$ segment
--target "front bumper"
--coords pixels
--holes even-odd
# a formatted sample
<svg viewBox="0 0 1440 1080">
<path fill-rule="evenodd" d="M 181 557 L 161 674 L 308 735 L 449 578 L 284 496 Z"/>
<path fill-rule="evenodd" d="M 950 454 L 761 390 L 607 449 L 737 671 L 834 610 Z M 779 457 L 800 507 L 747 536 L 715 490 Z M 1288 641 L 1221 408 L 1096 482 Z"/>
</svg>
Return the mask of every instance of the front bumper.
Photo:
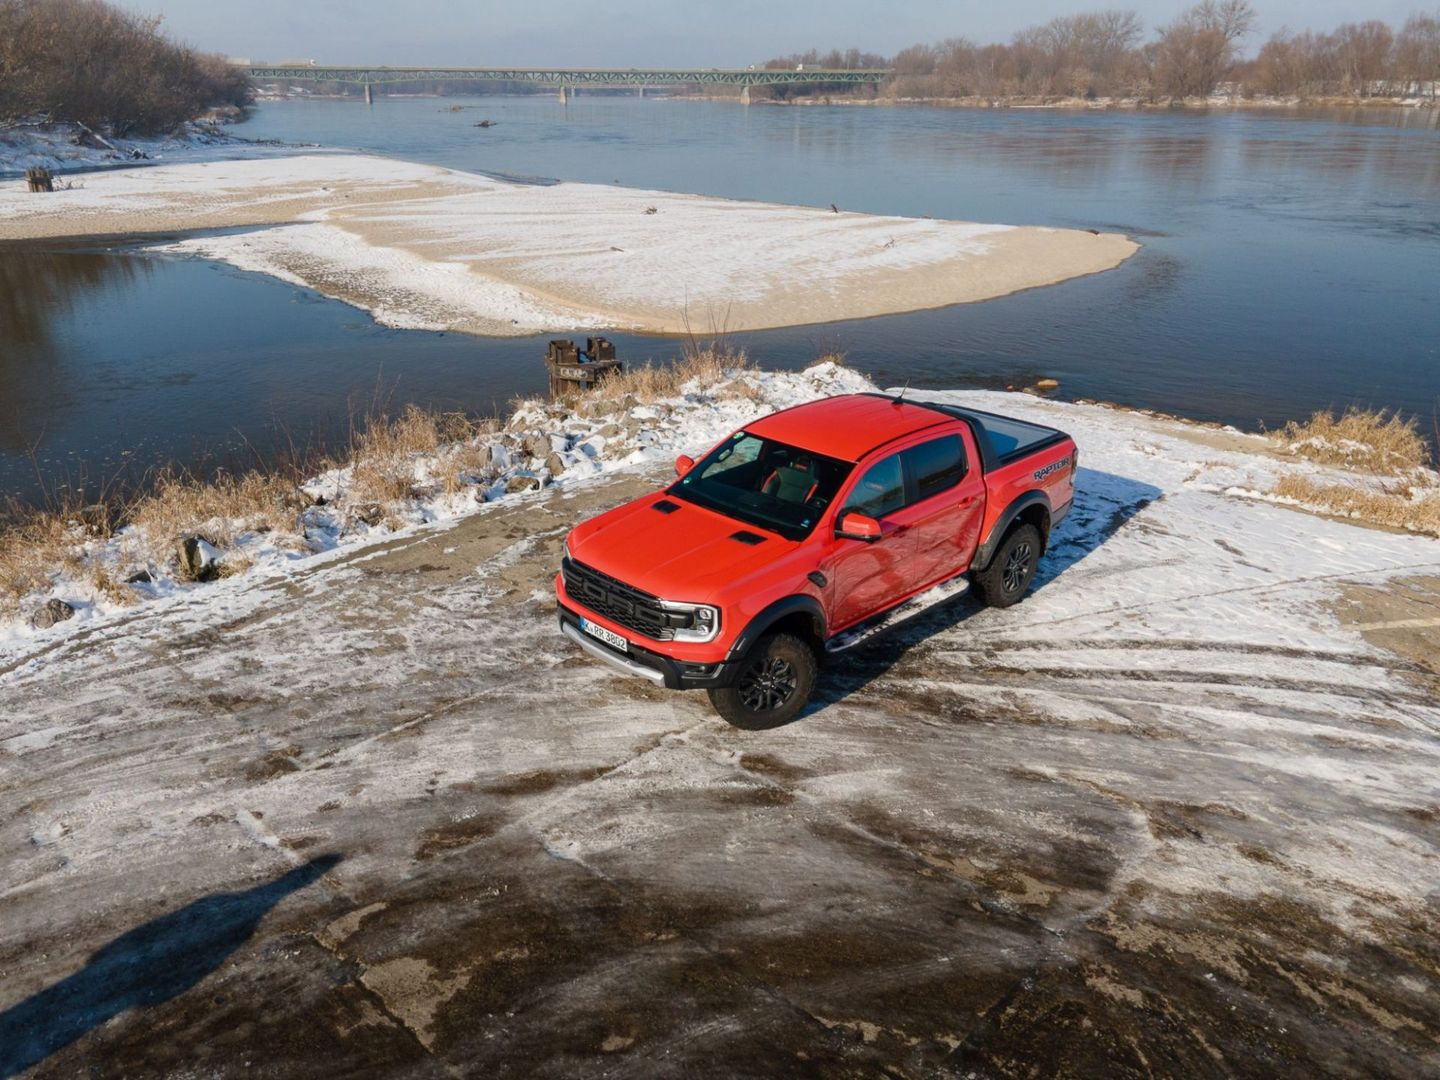
<svg viewBox="0 0 1440 1080">
<path fill-rule="evenodd" d="M 557 603 L 557 610 L 561 633 L 588 653 L 626 675 L 641 677 L 670 689 L 711 689 L 729 686 L 738 664 L 732 662 L 704 663 L 679 660 L 645 648 L 629 639 L 629 652 L 623 653 L 583 631 L 580 626 L 580 615 L 562 603 Z"/>
</svg>

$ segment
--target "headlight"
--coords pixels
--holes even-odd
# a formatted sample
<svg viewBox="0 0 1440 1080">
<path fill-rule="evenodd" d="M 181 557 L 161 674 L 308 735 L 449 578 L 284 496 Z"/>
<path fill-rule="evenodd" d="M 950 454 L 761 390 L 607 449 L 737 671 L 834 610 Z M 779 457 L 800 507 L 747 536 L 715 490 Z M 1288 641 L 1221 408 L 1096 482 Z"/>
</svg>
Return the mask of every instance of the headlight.
<svg viewBox="0 0 1440 1080">
<path fill-rule="evenodd" d="M 667 620 L 674 628 L 674 640 L 681 642 L 708 642 L 716 637 L 720 628 L 720 614 L 718 608 L 708 605 L 666 601 L 662 601 L 662 606 L 670 615 Z"/>
</svg>

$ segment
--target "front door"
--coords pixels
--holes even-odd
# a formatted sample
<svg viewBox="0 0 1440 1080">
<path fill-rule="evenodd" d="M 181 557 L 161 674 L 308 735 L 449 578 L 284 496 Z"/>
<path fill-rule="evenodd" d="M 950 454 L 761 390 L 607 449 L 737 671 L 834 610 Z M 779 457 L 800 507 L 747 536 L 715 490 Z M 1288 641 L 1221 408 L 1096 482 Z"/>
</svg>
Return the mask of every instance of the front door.
<svg viewBox="0 0 1440 1080">
<path fill-rule="evenodd" d="M 826 588 L 828 631 L 832 636 L 892 603 L 894 598 L 909 591 L 907 562 L 911 547 L 907 524 L 897 519 L 905 504 L 905 483 L 902 461 L 898 452 L 871 465 L 851 489 L 834 520 L 837 525 L 846 512 L 858 512 L 876 519 L 881 524 L 881 538 L 871 541 L 836 538 L 822 571 L 828 579 Z"/>
</svg>

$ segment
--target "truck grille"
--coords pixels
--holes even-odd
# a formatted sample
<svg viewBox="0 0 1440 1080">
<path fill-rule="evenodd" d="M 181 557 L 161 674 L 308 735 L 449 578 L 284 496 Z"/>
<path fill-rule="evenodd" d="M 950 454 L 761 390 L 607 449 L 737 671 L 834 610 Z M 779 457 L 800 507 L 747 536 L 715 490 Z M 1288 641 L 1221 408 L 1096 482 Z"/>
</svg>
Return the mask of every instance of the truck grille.
<svg viewBox="0 0 1440 1080">
<path fill-rule="evenodd" d="M 637 633 L 653 640 L 668 641 L 674 638 L 674 627 L 667 624 L 667 614 L 657 598 L 572 559 L 562 561 L 562 572 L 567 594 L 593 611 Z"/>
</svg>

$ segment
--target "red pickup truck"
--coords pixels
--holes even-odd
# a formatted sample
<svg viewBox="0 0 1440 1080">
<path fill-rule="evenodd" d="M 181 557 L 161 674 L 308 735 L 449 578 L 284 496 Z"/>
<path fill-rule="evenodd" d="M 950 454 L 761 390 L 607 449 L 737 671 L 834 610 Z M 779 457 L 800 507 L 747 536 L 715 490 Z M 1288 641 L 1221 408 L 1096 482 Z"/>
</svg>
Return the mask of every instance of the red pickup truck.
<svg viewBox="0 0 1440 1080">
<path fill-rule="evenodd" d="M 986 604 L 1003 607 L 1018 602 L 1030 585 L 1052 529 L 1071 507 L 1078 453 L 1072 438 L 1057 430 L 972 409 L 863 393 L 825 399 L 771 414 L 726 437 L 698 462 L 680 456 L 675 484 L 583 522 L 569 533 L 556 585 L 561 633 L 592 655 L 628 673 L 674 689 L 706 689 L 719 715 L 742 727 L 777 726 L 799 714 L 812 690 L 821 658 L 863 637 L 865 628 L 892 619 L 898 607 L 941 586 L 972 585 Z"/>
</svg>

